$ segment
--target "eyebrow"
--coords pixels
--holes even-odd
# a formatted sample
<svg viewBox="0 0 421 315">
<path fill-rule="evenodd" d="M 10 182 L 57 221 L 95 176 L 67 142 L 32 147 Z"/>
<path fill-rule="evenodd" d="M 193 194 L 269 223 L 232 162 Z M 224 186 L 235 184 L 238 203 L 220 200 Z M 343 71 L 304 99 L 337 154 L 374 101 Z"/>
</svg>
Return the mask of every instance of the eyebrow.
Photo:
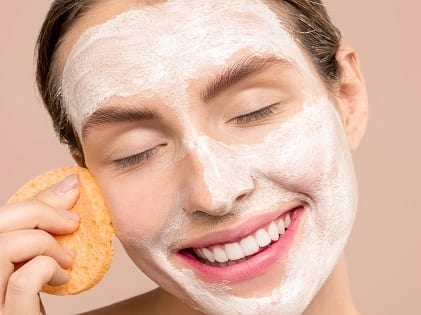
<svg viewBox="0 0 421 315">
<path fill-rule="evenodd" d="M 157 120 L 161 119 L 161 115 L 156 111 L 152 109 L 148 108 L 133 108 L 121 106 L 112 106 L 98 109 L 90 116 L 84 125 L 82 129 L 82 138 L 85 139 L 88 135 L 90 131 L 96 127 L 102 127 L 111 123 L 126 122 L 135 122 L 151 120 Z"/>
<path fill-rule="evenodd" d="M 254 74 L 262 73 L 269 68 L 275 65 L 291 65 L 287 60 L 278 58 L 273 56 L 267 56 L 251 55 L 227 67 L 219 74 L 208 82 L 201 94 L 202 101 L 206 102 L 213 97 L 237 83 Z M 88 118 L 82 129 L 82 139 L 86 138 L 92 129 L 96 127 L 103 127 L 111 123 L 128 122 L 135 122 L 151 120 L 159 120 L 163 117 L 156 111 L 149 108 L 141 108 L 121 106 L 111 106 L 98 109 L 91 115 Z"/>
<path fill-rule="evenodd" d="M 201 95 L 202 100 L 206 102 L 217 95 L 230 87 L 252 75 L 258 74 L 263 72 L 269 68 L 276 65 L 291 65 L 290 61 L 272 56 L 266 56 L 252 55 L 244 59 L 229 66 L 213 79 L 207 83 Z"/>
</svg>

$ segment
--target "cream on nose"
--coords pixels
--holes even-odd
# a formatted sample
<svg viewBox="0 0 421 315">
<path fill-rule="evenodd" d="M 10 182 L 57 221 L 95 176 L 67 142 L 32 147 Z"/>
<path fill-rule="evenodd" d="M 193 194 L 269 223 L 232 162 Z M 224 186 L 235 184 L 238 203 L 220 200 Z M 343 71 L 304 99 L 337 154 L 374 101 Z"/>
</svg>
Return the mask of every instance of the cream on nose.
<svg viewBox="0 0 421 315">
<path fill-rule="evenodd" d="M 191 182 L 189 201 L 189 208 L 194 211 L 200 211 L 219 216 L 229 213 L 233 208 L 236 202 L 248 195 L 254 188 L 254 184 L 248 163 L 242 161 L 236 153 L 227 145 L 221 143 L 206 136 L 198 136 L 194 140 L 186 143 L 189 153 L 198 165 L 200 170 L 191 175 L 196 177 Z"/>
</svg>

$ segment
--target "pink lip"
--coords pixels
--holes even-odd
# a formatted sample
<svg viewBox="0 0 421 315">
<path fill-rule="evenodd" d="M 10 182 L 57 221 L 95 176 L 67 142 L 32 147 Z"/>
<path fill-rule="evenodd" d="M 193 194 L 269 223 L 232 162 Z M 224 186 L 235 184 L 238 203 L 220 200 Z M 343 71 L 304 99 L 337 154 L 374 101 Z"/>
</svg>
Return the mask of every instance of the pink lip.
<svg viewBox="0 0 421 315">
<path fill-rule="evenodd" d="M 236 226 L 225 229 L 222 231 L 215 231 L 183 245 L 182 248 L 203 248 L 226 243 L 236 242 L 270 223 L 271 222 L 279 218 L 288 212 L 296 208 L 305 205 L 300 201 L 295 201 L 281 206 L 275 211 L 261 215 L 256 216 L 242 223 L 237 224 Z"/>
<path fill-rule="evenodd" d="M 179 257 L 202 277 L 211 281 L 218 282 L 225 281 L 238 282 L 251 279 L 263 273 L 285 257 L 292 245 L 303 217 L 306 207 L 301 205 L 290 210 L 291 219 L 291 223 L 287 230 L 278 241 L 272 243 L 261 251 L 242 262 L 229 266 L 223 267 L 211 266 L 199 261 L 191 251 L 181 251 L 177 253 Z M 203 247 L 235 241 L 253 232 L 259 228 L 264 226 L 287 212 L 282 212 L 282 214 L 271 218 L 268 221 L 268 216 L 264 216 L 265 220 L 261 218 L 257 219 L 253 218 L 253 221 L 258 220 L 259 224 L 251 224 L 244 229 L 251 232 L 245 233 L 242 231 L 236 235 L 228 233 L 231 237 L 227 239 L 226 237 L 217 238 L 211 234 L 211 242 L 206 239 L 203 242 L 197 241 L 198 247 Z M 262 220 L 265 223 L 261 224 Z"/>
</svg>

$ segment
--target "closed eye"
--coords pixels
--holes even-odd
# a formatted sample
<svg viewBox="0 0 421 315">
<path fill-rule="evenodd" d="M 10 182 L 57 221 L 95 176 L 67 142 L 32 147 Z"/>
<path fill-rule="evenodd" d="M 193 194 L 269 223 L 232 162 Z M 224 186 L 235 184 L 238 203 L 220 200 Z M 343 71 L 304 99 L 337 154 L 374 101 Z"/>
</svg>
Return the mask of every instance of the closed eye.
<svg viewBox="0 0 421 315">
<path fill-rule="evenodd" d="M 129 156 L 124 158 L 118 159 L 113 161 L 115 168 L 122 170 L 138 165 L 143 164 L 147 162 L 153 158 L 158 152 L 162 146 L 165 146 L 165 144 L 161 145 L 159 145 L 151 149 L 144 151 L 140 153 Z"/>
<path fill-rule="evenodd" d="M 243 125 L 262 120 L 270 116 L 276 112 L 276 109 L 278 105 L 279 107 L 279 103 L 275 103 L 260 109 L 231 119 L 227 122 L 235 122 L 236 124 Z"/>
</svg>

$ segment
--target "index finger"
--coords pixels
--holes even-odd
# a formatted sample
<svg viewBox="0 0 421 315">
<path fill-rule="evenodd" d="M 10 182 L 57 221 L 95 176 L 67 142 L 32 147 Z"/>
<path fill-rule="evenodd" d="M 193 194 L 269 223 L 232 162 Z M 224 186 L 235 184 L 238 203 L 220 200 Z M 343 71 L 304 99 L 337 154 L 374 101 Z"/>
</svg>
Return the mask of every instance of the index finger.
<svg viewBox="0 0 421 315">
<path fill-rule="evenodd" d="M 80 219 L 76 213 L 63 209 L 55 209 L 39 200 L 33 199 L 6 206 L 0 207 L 0 233 L 3 233 L 20 230 L 41 229 L 53 234 L 58 235 L 70 233 L 74 231 L 77 227 Z"/>
<path fill-rule="evenodd" d="M 73 232 L 79 221 L 78 215 L 66 210 L 72 208 L 76 202 L 79 196 L 79 192 L 78 179 L 77 175 L 71 175 L 58 183 L 43 190 L 34 196 L 31 196 L 34 192 L 36 185 L 31 185 L 32 181 L 27 184 L 12 197 L 8 202 L 13 202 L 18 200 L 25 200 L 6 206 L 0 207 L 0 232 L 5 232 L 22 229 L 30 229 L 39 228 L 55 234 L 64 234 Z"/>
</svg>

